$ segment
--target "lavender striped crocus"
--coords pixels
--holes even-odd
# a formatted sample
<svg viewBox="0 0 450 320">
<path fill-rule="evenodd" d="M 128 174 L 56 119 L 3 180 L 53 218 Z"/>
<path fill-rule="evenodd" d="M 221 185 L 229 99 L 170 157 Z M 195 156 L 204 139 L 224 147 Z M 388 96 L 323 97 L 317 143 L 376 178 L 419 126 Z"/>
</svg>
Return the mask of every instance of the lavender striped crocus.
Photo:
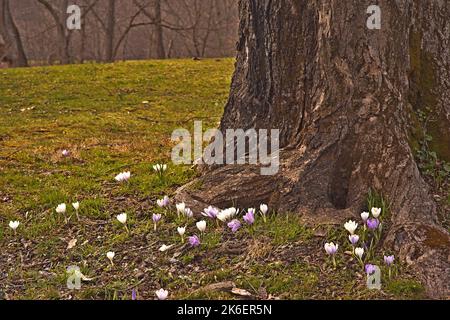
<svg viewBox="0 0 450 320">
<path fill-rule="evenodd" d="M 160 220 L 161 220 L 162 216 L 161 214 L 153 214 L 152 219 L 154 223 L 154 229 L 156 232 L 157 228 L 157 225 Z"/>
<path fill-rule="evenodd" d="M 334 244 L 333 242 L 329 243 L 325 243 L 324 247 L 327 254 L 331 255 L 335 255 L 338 249 L 338 244 Z"/>
<path fill-rule="evenodd" d="M 387 266 L 391 266 L 393 263 L 395 258 L 394 255 L 390 255 L 392 256 L 384 256 L 384 261 Z"/>
<path fill-rule="evenodd" d="M 153 214 L 152 219 L 154 223 L 156 223 L 160 221 L 162 217 L 162 215 L 160 214 Z"/>
<path fill-rule="evenodd" d="M 219 212 L 220 211 L 216 208 L 211 206 L 207 207 L 209 208 L 205 208 L 203 213 L 202 214 L 202 215 L 212 219 L 215 219 L 217 216 Z"/>
<path fill-rule="evenodd" d="M 137 293 L 135 289 L 133 289 L 132 292 L 132 299 L 133 301 L 137 300 Z"/>
<path fill-rule="evenodd" d="M 240 221 L 236 219 L 232 220 L 229 224 L 228 222 L 228 226 L 234 234 L 236 232 L 240 229 L 241 225 Z"/>
<path fill-rule="evenodd" d="M 157 200 L 157 205 L 162 208 L 163 208 L 168 206 L 170 201 L 168 196 L 166 196 L 162 199 Z"/>
<path fill-rule="evenodd" d="M 196 235 L 192 236 L 191 235 L 188 239 L 189 243 L 192 247 L 197 247 L 201 244 L 200 241 L 199 237 Z"/>
<path fill-rule="evenodd" d="M 357 235 L 349 235 L 349 239 L 352 245 L 354 246 L 358 243 L 359 239 L 359 236 Z"/>
<path fill-rule="evenodd" d="M 247 224 L 252 225 L 255 221 L 254 209 L 249 209 L 247 213 L 243 216 L 243 219 Z"/>
<path fill-rule="evenodd" d="M 185 208 L 185 212 L 184 213 L 187 218 L 192 218 L 194 216 L 193 211 L 189 208 Z"/>
</svg>

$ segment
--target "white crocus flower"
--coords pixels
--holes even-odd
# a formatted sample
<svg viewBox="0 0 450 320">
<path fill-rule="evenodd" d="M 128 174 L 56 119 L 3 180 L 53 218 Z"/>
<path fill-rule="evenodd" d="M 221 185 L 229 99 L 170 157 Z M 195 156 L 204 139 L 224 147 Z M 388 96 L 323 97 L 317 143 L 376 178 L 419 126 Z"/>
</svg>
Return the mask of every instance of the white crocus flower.
<svg viewBox="0 0 450 320">
<path fill-rule="evenodd" d="M 358 226 L 359 225 L 355 222 L 351 220 L 347 222 L 344 225 L 345 229 L 351 234 L 355 234 L 354 233 L 356 230 Z"/>
<path fill-rule="evenodd" d="M 361 259 L 364 254 L 364 249 L 362 248 L 355 248 L 355 252 L 356 256 L 357 256 Z"/>
<path fill-rule="evenodd" d="M 186 231 L 186 227 L 178 227 L 177 230 L 180 236 L 183 237 Z"/>
<path fill-rule="evenodd" d="M 131 172 L 127 171 L 128 172 L 124 172 L 123 175 L 123 176 L 126 181 L 130 179 L 131 177 Z"/>
<path fill-rule="evenodd" d="M 181 238 L 182 243 L 184 243 L 184 236 L 186 231 L 186 227 L 178 227 L 177 230 Z"/>
<path fill-rule="evenodd" d="M 370 212 L 362 212 L 361 215 L 362 220 L 365 222 L 368 220 L 370 214 L 368 213 Z"/>
<path fill-rule="evenodd" d="M 65 214 L 66 214 L 67 208 L 66 204 L 64 202 L 63 204 L 59 204 L 55 210 L 58 214 L 63 214 L 64 216 L 65 222 L 68 223 L 68 220 Z"/>
<path fill-rule="evenodd" d="M 220 221 L 224 222 L 231 219 L 237 215 L 238 211 L 236 208 L 232 207 L 223 210 L 219 212 L 217 217 Z"/>
<path fill-rule="evenodd" d="M 226 222 L 230 217 L 230 213 L 228 209 L 224 210 L 223 210 L 218 213 L 217 218 L 219 220 L 223 222 Z"/>
<path fill-rule="evenodd" d="M 268 207 L 266 204 L 261 204 L 260 207 L 261 215 L 263 219 L 264 223 L 268 222 L 267 221 L 267 217 Z M 248 211 L 253 210 L 254 213 L 256 211 L 253 209 L 248 209 L 250 210 Z"/>
<path fill-rule="evenodd" d="M 17 231 L 18 226 L 19 228 L 20 222 L 18 221 L 10 221 L 9 223 L 9 227 L 14 231 L 15 235 Z"/>
<path fill-rule="evenodd" d="M 127 232 L 130 232 L 129 228 L 128 230 L 127 221 L 127 215 L 126 213 L 122 213 L 117 216 L 117 220 L 122 224 L 123 224 Z"/>
<path fill-rule="evenodd" d="M 78 202 L 74 202 L 76 203 L 72 203 L 72 205 L 75 210 L 78 222 L 80 220 L 79 216 L 78 211 L 80 207 L 80 203 Z"/>
<path fill-rule="evenodd" d="M 228 208 L 227 211 L 229 213 L 230 217 L 231 218 L 238 214 L 238 210 L 234 207 L 230 207 L 232 208 Z"/>
<path fill-rule="evenodd" d="M 176 208 L 178 213 L 180 214 L 184 214 L 185 213 L 186 205 L 183 201 L 182 203 L 180 203 L 176 204 Z"/>
<path fill-rule="evenodd" d="M 377 219 L 380 215 L 382 210 L 381 208 L 372 208 L 371 211 L 373 217 Z"/>
<path fill-rule="evenodd" d="M 123 214 L 119 214 L 117 217 L 117 220 L 122 224 L 126 224 L 127 220 L 127 214 L 125 213 L 121 213 Z"/>
<path fill-rule="evenodd" d="M 198 222 L 197 221 L 196 225 L 199 231 L 203 233 L 204 231 L 205 233 L 206 227 L 206 221 L 203 220 Z"/>
<path fill-rule="evenodd" d="M 161 289 L 157 291 L 155 291 L 156 296 L 158 299 L 159 300 L 166 300 L 168 297 L 169 292 L 167 290 Z"/>
<path fill-rule="evenodd" d="M 131 177 L 131 172 L 127 171 L 129 172 L 123 172 L 117 175 L 115 178 L 116 181 L 121 182 L 128 181 Z"/>
<path fill-rule="evenodd" d="M 63 204 L 59 204 L 56 209 L 56 212 L 60 214 L 65 214 L 67 209 L 66 205 L 64 202 Z"/>
<path fill-rule="evenodd" d="M 261 204 L 260 207 L 260 211 L 261 211 L 263 215 L 267 214 L 268 210 L 268 206 L 265 204 Z"/>
<path fill-rule="evenodd" d="M 72 203 L 73 208 L 77 211 L 79 210 L 80 204 L 79 202 L 74 202 L 76 203 Z"/>
<path fill-rule="evenodd" d="M 115 252 L 110 251 L 109 253 L 108 251 L 106 255 L 109 260 L 110 260 L 112 266 L 113 264 L 114 266 L 113 260 L 115 256 Z"/>
<path fill-rule="evenodd" d="M 153 170 L 161 176 L 167 169 L 167 165 L 165 164 L 155 164 L 157 165 L 153 165 Z"/>
</svg>

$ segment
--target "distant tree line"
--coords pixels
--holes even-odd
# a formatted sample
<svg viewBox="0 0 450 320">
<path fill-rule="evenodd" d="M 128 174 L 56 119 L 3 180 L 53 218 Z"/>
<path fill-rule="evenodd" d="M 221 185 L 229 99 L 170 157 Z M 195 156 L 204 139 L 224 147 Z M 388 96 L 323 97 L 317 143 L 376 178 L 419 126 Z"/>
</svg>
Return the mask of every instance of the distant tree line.
<svg viewBox="0 0 450 320">
<path fill-rule="evenodd" d="M 237 0 L 22 0 L 18 1 L 0 0 L 0 67 L 10 66 L 21 67 L 32 65 L 82 63 L 86 61 L 108 62 L 122 60 L 154 58 L 158 59 L 188 57 L 196 58 L 211 57 L 234 56 L 238 25 Z M 67 23 L 68 16 L 67 9 L 71 5 L 78 5 L 81 10 L 81 28 L 77 30 L 68 30 Z"/>
</svg>

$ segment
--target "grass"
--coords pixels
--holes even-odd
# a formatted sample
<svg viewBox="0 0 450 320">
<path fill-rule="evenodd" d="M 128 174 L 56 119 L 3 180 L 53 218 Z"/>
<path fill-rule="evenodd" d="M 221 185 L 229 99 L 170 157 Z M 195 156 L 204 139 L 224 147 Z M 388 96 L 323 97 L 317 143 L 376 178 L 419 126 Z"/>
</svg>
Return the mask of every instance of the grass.
<svg viewBox="0 0 450 320">
<path fill-rule="evenodd" d="M 10 299 L 129 299 L 133 288 L 137 289 L 140 298 L 153 299 L 155 289 L 162 287 L 169 289 L 172 299 L 238 298 L 227 291 L 208 290 L 208 285 L 231 281 L 257 298 L 312 299 L 350 299 L 423 297 L 423 289 L 405 268 L 379 292 L 365 290 L 365 278 L 357 263 L 349 256 L 342 254 L 336 271 L 323 254 L 323 242 L 339 238 L 345 244 L 345 236 L 331 229 L 325 237 L 316 235 L 314 230 L 302 225 L 298 216 L 288 213 L 270 216 L 265 224 L 259 218 L 253 228 L 244 228 L 234 235 L 221 226 L 209 225 L 200 248 L 190 249 L 180 243 L 176 227 L 186 223 L 167 212 L 157 233 L 153 232 L 152 213 L 161 211 L 155 207 L 155 200 L 166 194 L 170 195 L 196 174 L 189 166 L 170 166 L 171 134 L 174 129 L 182 127 L 192 130 L 194 120 L 204 120 L 203 129 L 216 126 L 226 103 L 234 61 L 230 59 L 193 61 L 187 60 L 132 62 L 0 70 L 0 248 L 0 297 L 4 294 Z M 81 291 L 71 291 L 66 288 L 66 268 L 75 265 L 92 281 L 83 282 Z M 69 203 L 81 201 L 80 222 L 76 221 L 73 210 L 69 209 L 72 219 L 68 225 L 54 210 L 59 203 Z M 150 169 L 156 162 L 170 164 L 163 182 Z M 129 215 L 130 235 L 114 218 L 122 211 Z M 119 184 L 114 181 L 115 174 L 127 170 L 133 172 L 129 183 Z M 9 220 L 21 220 L 17 238 L 7 227 Z M 110 267 L 105 255 L 111 250 L 116 252 L 115 267 Z M 177 244 L 168 252 L 162 253 L 157 250 L 161 244 Z M 187 234 L 196 233 L 192 220 L 188 226 Z M 67 245 L 73 239 L 78 239 L 75 247 L 67 250 Z M 72 153 L 68 158 L 61 155 L 65 148 Z"/>
</svg>

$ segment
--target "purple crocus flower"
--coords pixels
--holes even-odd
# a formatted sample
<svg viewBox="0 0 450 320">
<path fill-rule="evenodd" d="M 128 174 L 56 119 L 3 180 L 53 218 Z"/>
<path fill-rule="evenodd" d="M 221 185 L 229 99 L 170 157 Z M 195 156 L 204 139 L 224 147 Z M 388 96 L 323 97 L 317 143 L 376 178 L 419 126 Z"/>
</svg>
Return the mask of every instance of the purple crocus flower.
<svg viewBox="0 0 450 320">
<path fill-rule="evenodd" d="M 132 292 L 132 299 L 133 301 L 137 300 L 137 293 L 135 289 L 133 289 Z"/>
<path fill-rule="evenodd" d="M 228 222 L 228 226 L 234 234 L 236 232 L 240 229 L 241 225 L 240 221 L 236 219 L 232 220 L 229 224 Z"/>
<path fill-rule="evenodd" d="M 326 253 L 330 255 L 335 255 L 337 252 L 339 245 L 332 242 L 330 243 L 326 243 L 324 246 Z"/>
<path fill-rule="evenodd" d="M 189 242 L 192 247 L 198 247 L 200 244 L 200 240 L 197 235 L 193 235 L 195 236 L 190 236 L 188 239 Z"/>
<path fill-rule="evenodd" d="M 358 243 L 359 239 L 359 236 L 357 235 L 349 235 L 349 239 L 352 245 L 354 246 Z"/>
<path fill-rule="evenodd" d="M 367 225 L 368 229 L 373 230 L 377 229 L 379 225 L 379 220 L 374 218 L 372 218 L 367 220 Z"/>
<path fill-rule="evenodd" d="M 188 218 L 192 218 L 194 216 L 193 211 L 189 208 L 185 208 L 185 216 Z"/>
<path fill-rule="evenodd" d="M 162 199 L 157 200 L 157 205 L 162 208 L 163 208 L 168 206 L 170 201 L 168 196 L 166 196 Z"/>
<path fill-rule="evenodd" d="M 375 266 L 371 264 L 366 264 L 365 266 L 365 270 L 368 275 L 370 275 L 374 273 L 375 271 Z"/>
<path fill-rule="evenodd" d="M 70 155 L 70 151 L 66 150 L 64 150 L 63 149 L 62 154 L 64 157 L 69 157 Z"/>
<path fill-rule="evenodd" d="M 394 259 L 394 255 L 390 255 L 392 256 L 384 256 L 384 261 L 387 266 L 391 266 L 393 264 L 395 257 Z"/>
<path fill-rule="evenodd" d="M 247 213 L 243 216 L 243 219 L 247 224 L 252 225 L 255 221 L 254 211 L 251 209 L 249 209 Z"/>
<path fill-rule="evenodd" d="M 158 223 L 161 219 L 162 215 L 160 214 L 153 214 L 152 219 L 154 223 L 154 231 L 157 231 L 157 227 Z"/>
<path fill-rule="evenodd" d="M 157 223 L 161 220 L 162 216 L 161 214 L 153 214 L 152 218 L 154 223 L 156 224 Z"/>
<path fill-rule="evenodd" d="M 209 208 L 205 208 L 203 213 L 201 214 L 212 219 L 215 219 L 217 216 L 219 212 L 220 211 L 216 208 L 211 206 L 207 207 Z"/>
</svg>

